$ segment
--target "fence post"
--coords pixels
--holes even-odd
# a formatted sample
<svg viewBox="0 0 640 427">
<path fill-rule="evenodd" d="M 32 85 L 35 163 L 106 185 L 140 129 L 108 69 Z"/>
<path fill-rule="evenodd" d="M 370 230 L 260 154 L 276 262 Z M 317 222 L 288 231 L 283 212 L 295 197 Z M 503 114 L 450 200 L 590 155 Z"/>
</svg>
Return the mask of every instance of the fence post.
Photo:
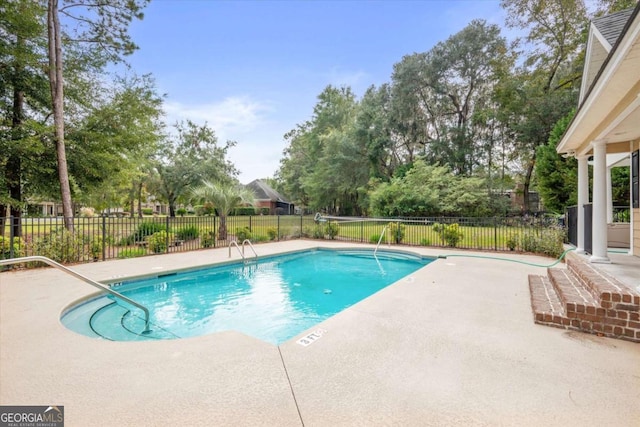
<svg viewBox="0 0 640 427">
<path fill-rule="evenodd" d="M 497 241 L 497 217 L 494 216 L 494 250 L 497 251 L 498 242 Z"/>
<path fill-rule="evenodd" d="M 102 248 L 102 260 L 105 261 L 106 257 L 106 216 L 102 216 L 102 240 L 101 244 Z"/>
<path fill-rule="evenodd" d="M 300 219 L 300 229 L 299 238 L 300 240 L 303 236 L 303 216 L 304 214 L 301 210 Z"/>
<path fill-rule="evenodd" d="M 14 258 L 14 251 L 13 247 L 14 241 L 14 223 L 15 217 L 13 216 L 9 216 L 10 220 L 9 222 L 10 226 L 9 249 L 9 258 Z"/>
<path fill-rule="evenodd" d="M 168 253 L 169 251 L 169 236 L 170 232 L 169 225 L 169 216 L 167 216 L 166 219 L 166 248 L 165 253 Z"/>
<path fill-rule="evenodd" d="M 361 235 L 360 242 L 363 243 L 364 241 L 364 221 L 361 221 Z"/>
<path fill-rule="evenodd" d="M 215 248 L 217 243 L 216 228 L 216 217 L 215 215 L 211 218 L 213 218 L 213 247 Z"/>
<path fill-rule="evenodd" d="M 280 215 L 278 215 L 277 218 L 277 240 L 280 241 Z"/>
<path fill-rule="evenodd" d="M 249 215 L 249 231 L 252 232 L 252 217 L 253 216 Z"/>
</svg>

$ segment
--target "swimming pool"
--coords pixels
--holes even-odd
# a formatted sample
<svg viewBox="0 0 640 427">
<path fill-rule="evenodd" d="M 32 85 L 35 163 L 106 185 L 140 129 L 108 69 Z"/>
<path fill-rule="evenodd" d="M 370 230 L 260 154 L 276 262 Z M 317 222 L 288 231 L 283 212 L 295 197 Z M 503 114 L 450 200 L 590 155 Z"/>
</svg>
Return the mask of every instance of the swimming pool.
<svg viewBox="0 0 640 427">
<path fill-rule="evenodd" d="M 144 319 L 141 311 L 112 296 L 102 296 L 74 306 L 64 312 L 61 322 L 73 331 L 92 337 L 121 341 L 186 338 L 228 330 L 235 330 L 274 344 L 285 342 L 326 319 L 428 264 L 432 259 L 400 252 L 380 251 L 376 255 L 370 250 L 313 250 L 263 258 L 246 263 L 237 263 L 163 274 L 144 279 L 113 284 L 113 289 L 150 309 L 150 333 L 144 334 Z"/>
</svg>

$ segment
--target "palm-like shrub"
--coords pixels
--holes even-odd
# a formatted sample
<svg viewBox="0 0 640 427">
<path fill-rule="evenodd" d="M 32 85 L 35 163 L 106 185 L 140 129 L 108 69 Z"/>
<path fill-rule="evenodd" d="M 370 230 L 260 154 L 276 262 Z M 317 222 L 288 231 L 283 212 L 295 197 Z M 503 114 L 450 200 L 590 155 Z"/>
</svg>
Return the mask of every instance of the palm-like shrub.
<svg viewBox="0 0 640 427">
<path fill-rule="evenodd" d="M 211 203 L 217 211 L 220 218 L 220 226 L 218 232 L 218 240 L 226 240 L 227 234 L 226 218 L 232 210 L 238 206 L 245 204 L 253 204 L 254 200 L 254 193 L 247 188 L 239 184 L 233 183 L 216 183 L 205 181 L 202 185 L 192 190 L 192 195 L 195 200 L 201 203 Z"/>
</svg>

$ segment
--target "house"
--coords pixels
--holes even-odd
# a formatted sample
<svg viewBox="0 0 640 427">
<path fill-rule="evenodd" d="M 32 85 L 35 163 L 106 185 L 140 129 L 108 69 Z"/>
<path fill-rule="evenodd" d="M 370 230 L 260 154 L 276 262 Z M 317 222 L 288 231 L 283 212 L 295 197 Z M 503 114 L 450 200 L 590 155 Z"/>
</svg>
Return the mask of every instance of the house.
<svg viewBox="0 0 640 427">
<path fill-rule="evenodd" d="M 609 235 L 612 231 L 611 168 L 619 166 L 631 166 L 630 222 L 624 230 L 617 229 L 616 233 L 628 233 L 629 253 L 640 258 L 640 191 L 639 186 L 640 116 L 640 3 L 633 8 L 595 19 L 590 26 L 578 109 L 574 118 L 557 147 L 558 153 L 577 157 L 578 164 L 577 252 L 590 254 L 590 263 L 609 263 L 608 248 Z M 588 168 L 591 163 L 593 168 L 592 200 L 589 201 L 589 177 Z"/>
<path fill-rule="evenodd" d="M 280 194 L 263 181 L 258 179 L 253 181 L 246 185 L 246 187 L 252 190 L 255 194 L 255 207 L 260 208 L 269 208 L 269 215 L 290 215 L 295 213 L 294 204 L 289 202 Z"/>
</svg>

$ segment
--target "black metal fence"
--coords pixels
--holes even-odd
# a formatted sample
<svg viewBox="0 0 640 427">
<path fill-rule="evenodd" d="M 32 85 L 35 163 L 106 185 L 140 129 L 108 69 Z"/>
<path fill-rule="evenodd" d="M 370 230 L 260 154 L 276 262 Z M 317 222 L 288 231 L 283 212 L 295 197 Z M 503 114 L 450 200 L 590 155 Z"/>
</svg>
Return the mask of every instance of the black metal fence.
<svg viewBox="0 0 640 427">
<path fill-rule="evenodd" d="M 311 216 L 229 216 L 223 221 L 218 216 L 205 216 L 125 218 L 107 217 L 73 218 L 73 232 L 65 230 L 63 218 L 9 218 L 0 228 L 0 259 L 36 255 L 42 255 L 64 263 L 78 263 L 168 253 L 184 252 L 208 248 L 229 246 L 231 241 L 249 239 L 253 243 L 303 238 L 328 239 L 356 242 L 414 245 L 500 251 L 515 250 L 553 255 L 562 248 L 565 232 L 556 219 L 528 217 L 520 218 L 401 218 L 387 219 L 365 218 L 339 218 L 317 221 Z"/>
</svg>

